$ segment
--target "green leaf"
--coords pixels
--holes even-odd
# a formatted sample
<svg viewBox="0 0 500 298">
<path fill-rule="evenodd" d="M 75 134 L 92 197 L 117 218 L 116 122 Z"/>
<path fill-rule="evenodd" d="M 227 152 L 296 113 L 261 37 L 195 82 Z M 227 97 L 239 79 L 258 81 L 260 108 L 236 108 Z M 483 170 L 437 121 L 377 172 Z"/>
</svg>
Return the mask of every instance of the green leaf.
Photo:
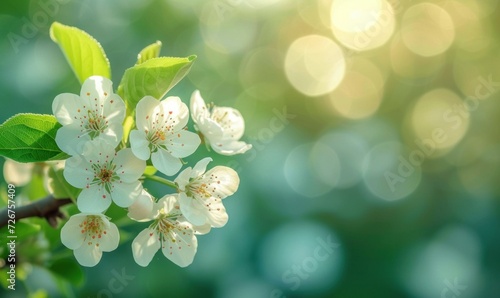
<svg viewBox="0 0 500 298">
<path fill-rule="evenodd" d="M 138 101 L 147 95 L 160 99 L 184 77 L 189 71 L 197 56 L 193 55 L 185 58 L 163 57 L 150 59 L 143 63 L 132 67 L 126 70 L 123 77 L 117 92 L 127 103 L 128 107 L 135 107 Z"/>
<path fill-rule="evenodd" d="M 110 78 L 110 65 L 104 51 L 99 43 L 91 36 L 87 33 L 77 28 L 63 25 L 55 21 L 50 28 L 50 33 L 51 39 L 59 45 L 81 84 L 90 76 L 97 75 Z"/>
<path fill-rule="evenodd" d="M 55 141 L 56 132 L 61 126 L 57 121 L 55 117 L 51 115 L 29 114 L 17 114 L 4 122 L 0 127 L 0 155 L 14 160 L 20 162 L 39 162 L 51 160 L 61 160 L 70 157 L 61 151 L 58 147 Z"/>
<path fill-rule="evenodd" d="M 156 42 L 144 48 L 138 55 L 138 59 L 136 65 L 141 64 L 145 62 L 150 59 L 159 57 L 160 50 L 162 45 L 161 41 L 156 41 Z"/>
<path fill-rule="evenodd" d="M 84 276 L 83 271 L 80 265 L 76 262 L 74 258 L 63 258 L 65 259 L 60 259 L 51 264 L 48 268 L 55 276 L 62 278 L 66 280 L 75 285 L 82 285 L 84 281 Z"/>
</svg>

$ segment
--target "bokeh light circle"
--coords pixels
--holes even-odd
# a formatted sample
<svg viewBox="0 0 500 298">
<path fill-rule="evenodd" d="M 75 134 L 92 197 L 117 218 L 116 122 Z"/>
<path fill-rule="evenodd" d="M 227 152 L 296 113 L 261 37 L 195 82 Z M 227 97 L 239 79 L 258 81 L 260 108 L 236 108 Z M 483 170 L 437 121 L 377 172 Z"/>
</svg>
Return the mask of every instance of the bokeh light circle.
<svg viewBox="0 0 500 298">
<path fill-rule="evenodd" d="M 284 174 L 287 182 L 294 191 L 306 197 L 316 197 L 326 193 L 336 186 L 340 176 L 341 168 L 339 159 L 337 153 L 331 148 L 321 143 L 307 144 L 299 145 L 290 152 L 286 159 L 284 166 Z"/>
<path fill-rule="evenodd" d="M 415 247 L 406 254 L 401 265 L 401 276 L 404 286 L 412 293 L 411 297 L 424 298 L 437 296 L 442 297 L 453 297 L 452 293 L 453 285 L 459 285 L 460 287 L 455 287 L 455 291 L 460 288 L 463 295 L 454 296 L 475 297 L 479 297 L 476 292 L 476 283 L 481 279 L 480 274 L 482 249 L 480 240 L 475 232 L 466 227 L 455 225 L 444 228 L 439 233 L 429 241 L 421 244 Z M 463 285 L 467 286 L 466 291 L 463 291 Z"/>
<path fill-rule="evenodd" d="M 257 34 L 257 25 L 256 20 L 246 17 L 236 9 L 233 9 L 231 14 L 227 14 L 223 17 L 221 17 L 221 12 L 219 7 L 211 2 L 207 2 L 204 7 L 200 16 L 200 31 L 205 42 L 209 47 L 221 53 L 237 53 L 245 50 L 252 44 Z"/>
<path fill-rule="evenodd" d="M 422 153 L 416 151 L 408 152 L 404 148 L 402 144 L 398 142 L 386 142 L 373 147 L 365 157 L 363 165 L 363 179 L 365 184 L 373 195 L 387 201 L 393 201 L 401 199 L 413 193 L 420 184 L 422 175 L 421 166 L 425 159 Z"/>
<path fill-rule="evenodd" d="M 299 221 L 286 224 L 272 230 L 264 239 L 258 251 L 258 263 L 263 275 L 280 289 L 311 294 L 325 291 L 335 286 L 341 275 L 344 261 L 344 256 L 342 244 L 334 231 L 320 223 L 305 221 Z M 298 283 L 291 280 L 297 278 L 296 267 L 304 274 L 298 277 Z"/>
<path fill-rule="evenodd" d="M 401 33 L 404 44 L 414 53 L 425 57 L 434 56 L 443 53 L 450 47 L 454 40 L 455 36 L 455 30 L 453 20 L 446 10 L 434 4 L 428 3 L 420 3 L 409 8 L 405 13 L 402 19 L 401 29 Z"/>
<path fill-rule="evenodd" d="M 390 39 L 394 32 L 396 23 L 393 8 L 386 0 L 336 0 L 332 2 L 331 11 L 331 28 L 338 41 L 348 48 L 358 51 L 370 50 L 382 46 Z"/>
<path fill-rule="evenodd" d="M 363 139 L 358 135 L 352 133 L 341 131 L 332 131 L 322 136 L 317 142 L 324 145 L 332 149 L 337 153 L 339 158 L 341 171 L 336 187 L 339 188 L 346 188 L 351 187 L 358 183 L 362 178 L 362 164 L 364 156 L 368 153 L 368 147 Z"/>
<path fill-rule="evenodd" d="M 479 102 L 469 101 L 465 102 L 455 93 L 447 89 L 435 89 L 423 95 L 417 102 L 412 112 L 411 119 L 412 127 L 417 137 L 416 141 L 425 144 L 428 148 L 427 157 L 436 157 L 441 155 L 457 144 L 464 136 L 468 129 L 470 115 L 470 111 L 480 104 Z"/>
<path fill-rule="evenodd" d="M 326 37 L 318 35 L 309 35 L 296 39 L 290 46 L 286 54 L 284 67 L 287 78 L 294 88 L 300 92 L 308 96 L 318 96 L 326 94 L 334 90 L 340 83 L 344 76 L 346 68 L 346 63 L 342 49 L 332 40 Z"/>
<path fill-rule="evenodd" d="M 385 81 L 377 67 L 373 64 L 367 61 L 357 63 L 353 63 L 352 67 L 346 73 L 344 79 L 337 89 L 332 92 L 329 96 L 333 109 L 342 116 L 351 119 L 359 119 L 368 117 L 374 114 L 378 109 L 381 103 L 383 94 Z"/>
<path fill-rule="evenodd" d="M 331 16 L 332 26 L 341 30 L 349 32 L 354 32 L 362 30 L 373 23 L 377 21 L 377 17 L 376 13 L 382 9 L 383 1 L 377 0 L 333 0 L 331 7 Z"/>
</svg>

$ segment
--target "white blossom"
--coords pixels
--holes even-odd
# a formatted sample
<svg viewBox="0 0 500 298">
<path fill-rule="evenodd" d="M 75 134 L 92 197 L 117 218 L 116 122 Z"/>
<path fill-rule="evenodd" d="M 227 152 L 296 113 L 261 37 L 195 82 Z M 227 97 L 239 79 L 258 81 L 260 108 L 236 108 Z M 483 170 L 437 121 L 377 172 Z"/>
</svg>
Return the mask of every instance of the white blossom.
<svg viewBox="0 0 500 298">
<path fill-rule="evenodd" d="M 209 144 L 214 151 L 223 155 L 232 155 L 244 153 L 252 148 L 252 145 L 239 140 L 244 134 L 245 125 L 243 117 L 239 111 L 233 108 L 227 107 L 221 107 L 213 106 L 209 109 L 206 105 L 198 90 L 192 94 L 190 103 L 191 115 L 198 131 L 203 135 L 205 142 Z"/>
<path fill-rule="evenodd" d="M 182 171 L 175 180 L 179 188 L 179 195 L 180 207 L 183 214 L 189 221 L 195 225 L 201 225 L 208 223 L 213 227 L 221 227 L 225 225 L 228 219 L 228 216 L 221 200 L 233 194 L 237 191 L 239 184 L 239 176 L 233 169 L 223 166 L 217 166 L 206 172 L 206 168 L 208 164 L 213 159 L 209 158 L 204 158 L 197 163 L 193 168 L 189 167 Z"/>
<path fill-rule="evenodd" d="M 129 207 L 141 193 L 143 188 L 141 182 L 138 180 L 145 170 L 146 164 L 143 160 L 137 159 L 129 148 L 122 149 L 116 153 L 113 147 L 103 141 L 86 144 L 86 149 L 82 155 L 72 157 L 67 160 L 63 174 L 68 183 L 82 190 L 77 199 L 77 206 L 81 212 L 94 213 L 104 212 L 110 205 L 113 200 L 119 207 Z"/>
<path fill-rule="evenodd" d="M 208 232 L 210 228 L 208 225 L 200 227 L 195 227 L 184 218 L 180 211 L 177 194 L 165 196 L 156 203 L 152 212 L 154 220 L 152 224 L 137 235 L 132 244 L 133 257 L 137 264 L 144 267 L 150 263 L 157 251 L 161 248 L 163 255 L 180 267 L 185 267 L 191 264 L 197 251 L 197 239 L 195 234 L 202 234 Z"/>
<path fill-rule="evenodd" d="M 74 255 L 77 261 L 83 266 L 92 267 L 99 263 L 102 256 L 102 252 L 107 252 L 115 250 L 118 246 L 119 242 L 119 232 L 115 224 L 109 221 L 107 217 L 101 214 L 95 214 L 81 213 L 72 216 L 61 230 L 61 240 L 64 245 L 70 249 L 74 250 Z"/>
<path fill-rule="evenodd" d="M 68 93 L 64 93 L 57 96 L 54 100 L 52 106 L 53 113 L 62 127 L 58 129 L 55 140 L 61 150 L 71 155 L 82 154 L 85 143 L 98 139 L 102 139 L 111 144 L 111 146 L 116 147 L 122 138 L 123 130 L 122 124 L 125 116 L 125 105 L 122 99 L 118 95 L 113 93 L 112 82 L 106 78 L 98 76 L 93 76 L 85 80 L 81 88 L 80 96 Z"/>
<path fill-rule="evenodd" d="M 137 103 L 136 114 L 136 122 L 137 130 L 131 131 L 130 136 L 131 147 L 134 154 L 139 158 L 143 160 L 147 160 L 151 157 L 152 164 L 161 172 L 170 176 L 176 174 L 182 166 L 181 158 L 191 155 L 197 148 L 201 142 L 198 135 L 184 129 L 187 124 L 189 117 L 189 112 L 187 106 L 177 97 L 168 97 L 161 102 L 150 96 L 146 96 Z"/>
</svg>

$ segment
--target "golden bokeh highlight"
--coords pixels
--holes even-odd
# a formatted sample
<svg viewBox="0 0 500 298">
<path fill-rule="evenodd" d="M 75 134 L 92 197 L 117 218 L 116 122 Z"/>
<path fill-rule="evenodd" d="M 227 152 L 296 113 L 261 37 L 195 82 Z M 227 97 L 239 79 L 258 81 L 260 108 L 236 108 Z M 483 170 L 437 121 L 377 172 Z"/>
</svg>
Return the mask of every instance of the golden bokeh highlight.
<svg viewBox="0 0 500 298">
<path fill-rule="evenodd" d="M 326 37 L 318 35 L 309 35 L 296 39 L 290 46 L 286 54 L 284 67 L 287 78 L 294 88 L 306 95 L 311 97 L 324 95 L 334 90 L 340 83 L 345 75 L 346 63 L 342 49 L 332 40 Z"/>
<path fill-rule="evenodd" d="M 455 30 L 453 21 L 447 11 L 437 5 L 429 3 L 420 3 L 409 8 L 405 13 L 402 19 L 401 28 L 402 39 L 405 45 L 415 54 L 427 57 L 438 55 L 444 52 L 450 47 L 454 40 L 455 36 Z"/>
<path fill-rule="evenodd" d="M 377 17 L 376 12 L 382 11 L 383 1 L 379 0 L 333 0 L 331 8 L 331 16 L 332 26 L 340 30 L 348 32 L 354 32 L 365 29 L 368 26 L 377 21 Z"/>
<path fill-rule="evenodd" d="M 418 99 L 412 111 L 411 118 L 412 127 L 416 137 L 416 142 L 426 144 L 430 149 L 427 157 L 436 157 L 441 156 L 446 153 L 458 143 L 464 136 L 468 129 L 469 125 L 470 112 L 460 97 L 455 93 L 447 89 L 442 88 L 430 91 Z"/>
<path fill-rule="evenodd" d="M 337 40 L 343 45 L 348 48 L 357 51 L 364 51 L 377 48 L 387 43 L 394 33 L 396 22 L 393 8 L 387 1 L 383 0 L 354 1 L 344 0 L 336 0 L 332 2 L 331 11 L 331 29 Z"/>
<path fill-rule="evenodd" d="M 381 103 L 383 94 L 385 81 L 379 69 L 374 64 L 367 60 L 358 58 L 354 60 L 351 66 L 347 72 L 343 81 L 337 89 L 330 94 L 330 101 L 332 106 L 335 111 L 342 116 L 351 119 L 360 119 L 368 117 L 374 114 L 378 109 Z"/>
</svg>

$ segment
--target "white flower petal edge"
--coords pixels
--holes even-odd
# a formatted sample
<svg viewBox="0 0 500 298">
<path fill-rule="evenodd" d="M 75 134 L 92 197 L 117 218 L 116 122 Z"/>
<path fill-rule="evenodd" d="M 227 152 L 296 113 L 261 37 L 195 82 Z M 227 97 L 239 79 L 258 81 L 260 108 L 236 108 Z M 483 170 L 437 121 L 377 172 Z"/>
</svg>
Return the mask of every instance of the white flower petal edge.
<svg viewBox="0 0 500 298">
<path fill-rule="evenodd" d="M 242 154 L 251 149 L 252 145 L 238 140 L 243 136 L 245 127 L 243 118 L 241 114 L 238 110 L 228 107 L 213 107 L 210 111 L 207 107 L 199 91 L 197 90 L 193 92 L 190 100 L 191 114 L 196 127 L 203 136 L 206 142 L 211 146 L 213 150 L 222 155 L 229 155 Z"/>
<path fill-rule="evenodd" d="M 161 172 L 169 176 L 176 174 L 182 166 L 181 158 L 187 157 L 195 152 L 201 141 L 197 134 L 184 130 L 189 118 L 189 112 L 187 106 L 177 97 L 168 97 L 161 102 L 150 96 L 146 96 L 138 102 L 136 110 L 136 118 L 137 130 L 131 131 L 130 138 L 132 151 L 139 159 L 146 160 L 150 158 L 154 166 Z"/>
<path fill-rule="evenodd" d="M 70 249 L 74 250 L 75 259 L 83 266 L 92 267 L 99 263 L 102 256 L 102 252 L 108 252 L 114 250 L 118 247 L 119 239 L 119 232 L 115 224 L 110 222 L 107 217 L 102 214 L 95 214 L 81 213 L 72 216 L 61 230 L 61 240 L 64 245 Z"/>
<path fill-rule="evenodd" d="M 66 93 L 56 96 L 53 102 L 52 107 L 53 113 L 57 119 L 63 126 L 58 131 L 56 135 L 56 142 L 61 150 L 71 155 L 82 154 L 84 144 L 89 141 L 93 141 L 97 139 L 104 139 L 114 147 L 120 142 L 123 132 L 122 124 L 125 116 L 125 105 L 122 99 L 117 95 L 113 93 L 112 86 L 112 82 L 106 78 L 98 76 L 91 76 L 82 85 L 80 96 L 73 94 Z"/>
<path fill-rule="evenodd" d="M 145 170 L 146 165 L 145 161 L 136 158 L 130 149 L 126 148 L 115 153 L 113 148 L 106 142 L 102 140 L 97 142 L 88 143 L 84 151 L 84 155 L 74 156 L 68 159 L 63 173 L 65 178 L 71 185 L 83 189 L 77 199 L 77 206 L 81 212 L 94 213 L 100 213 L 105 211 L 110 205 L 112 200 L 121 207 L 129 207 L 135 201 L 142 191 L 142 185 L 138 180 Z"/>
<path fill-rule="evenodd" d="M 223 227 L 227 222 L 228 216 L 221 200 L 233 194 L 237 191 L 239 184 L 239 178 L 237 173 L 233 169 L 222 166 L 217 166 L 205 172 L 207 164 L 212 160 L 210 158 L 206 158 L 199 161 L 194 168 L 187 168 L 179 174 L 175 181 L 179 187 L 180 208 L 186 219 L 196 225 L 203 225 L 207 223 L 214 227 Z"/>
<path fill-rule="evenodd" d="M 152 196 L 145 190 L 143 189 L 141 194 L 128 209 L 128 217 L 136 221 L 141 222 L 146 221 L 150 221 L 154 219 L 156 215 L 153 211 L 154 203 Z"/>
<path fill-rule="evenodd" d="M 153 213 L 155 213 L 154 222 L 146 229 L 141 232 L 133 241 L 132 248 L 134 259 L 138 265 L 145 267 L 150 263 L 157 251 L 161 248 L 164 256 L 180 267 L 185 267 L 191 264 L 197 251 L 197 239 L 195 234 L 200 234 L 204 232 L 208 232 L 207 227 L 202 227 L 198 230 L 193 227 L 184 217 L 180 211 L 177 194 L 167 195 L 160 199 L 155 205 Z"/>
</svg>

